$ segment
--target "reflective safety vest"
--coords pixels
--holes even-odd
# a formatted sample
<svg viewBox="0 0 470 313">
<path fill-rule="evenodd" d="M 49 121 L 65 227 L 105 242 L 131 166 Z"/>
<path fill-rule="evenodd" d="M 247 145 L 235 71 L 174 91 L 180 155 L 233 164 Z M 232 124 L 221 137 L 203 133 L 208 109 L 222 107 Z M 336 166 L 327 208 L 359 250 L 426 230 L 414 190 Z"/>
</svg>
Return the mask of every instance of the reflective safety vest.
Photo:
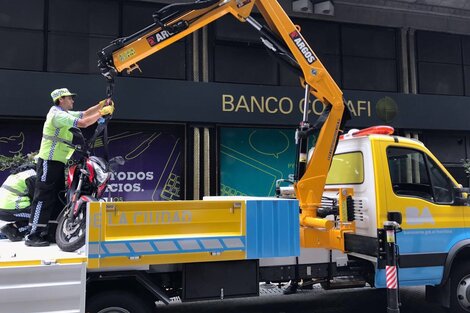
<svg viewBox="0 0 470 313">
<path fill-rule="evenodd" d="M 0 209 L 15 210 L 26 208 L 30 205 L 30 200 L 28 196 L 28 191 L 27 186 L 25 181 L 30 177 L 36 175 L 36 170 L 30 169 L 25 171 L 10 175 L 3 184 L 0 188 Z"/>
<path fill-rule="evenodd" d="M 59 106 L 53 106 L 49 111 L 46 118 L 43 129 L 43 134 L 40 149 L 38 155 L 42 160 L 52 160 L 59 161 L 65 164 L 74 152 L 73 148 L 67 145 L 66 142 L 71 143 L 74 135 L 68 129 L 72 127 L 77 127 L 78 120 L 82 117 L 83 112 L 71 111 L 65 111 Z"/>
</svg>

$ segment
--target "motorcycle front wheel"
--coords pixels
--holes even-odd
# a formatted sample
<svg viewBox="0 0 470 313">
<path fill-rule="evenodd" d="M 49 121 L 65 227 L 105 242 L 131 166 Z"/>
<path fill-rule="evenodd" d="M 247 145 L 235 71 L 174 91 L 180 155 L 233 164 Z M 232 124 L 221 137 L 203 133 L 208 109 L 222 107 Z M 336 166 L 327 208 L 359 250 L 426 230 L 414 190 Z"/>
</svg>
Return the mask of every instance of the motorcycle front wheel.
<svg viewBox="0 0 470 313">
<path fill-rule="evenodd" d="M 74 218 L 69 218 L 69 207 L 64 208 L 64 209 L 60 214 L 58 220 L 58 225 L 56 231 L 56 243 L 61 250 L 67 252 L 72 252 L 77 250 L 84 246 L 85 242 L 86 232 L 86 203 L 82 203 L 83 207 L 79 209 L 79 213 Z"/>
</svg>

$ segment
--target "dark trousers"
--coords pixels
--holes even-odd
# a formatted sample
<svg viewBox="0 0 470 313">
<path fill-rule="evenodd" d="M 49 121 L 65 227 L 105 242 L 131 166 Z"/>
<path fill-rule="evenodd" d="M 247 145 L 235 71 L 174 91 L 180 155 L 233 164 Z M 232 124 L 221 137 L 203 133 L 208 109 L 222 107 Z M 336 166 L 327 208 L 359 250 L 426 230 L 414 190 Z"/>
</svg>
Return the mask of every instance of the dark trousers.
<svg viewBox="0 0 470 313">
<path fill-rule="evenodd" d="M 31 216 L 29 220 L 29 224 L 31 228 L 31 234 L 37 233 L 44 237 L 47 233 L 48 227 L 48 223 L 51 218 L 56 218 L 62 208 L 62 204 L 59 200 L 60 194 L 65 188 L 65 182 L 64 175 L 65 165 L 61 162 L 57 161 L 45 160 L 39 158 L 37 166 L 37 175 L 35 187 L 35 192 L 32 207 Z"/>
<path fill-rule="evenodd" d="M 31 206 L 21 209 L 14 210 L 0 209 L 0 220 L 8 222 L 13 222 L 13 223 L 19 231 L 21 233 L 26 233 L 28 229 L 28 222 L 30 217 L 31 207 Z"/>
<path fill-rule="evenodd" d="M 31 206 L 25 208 L 21 209 L 15 209 L 11 210 L 7 209 L 0 209 L 0 220 L 8 222 L 27 221 L 30 219 Z"/>
</svg>

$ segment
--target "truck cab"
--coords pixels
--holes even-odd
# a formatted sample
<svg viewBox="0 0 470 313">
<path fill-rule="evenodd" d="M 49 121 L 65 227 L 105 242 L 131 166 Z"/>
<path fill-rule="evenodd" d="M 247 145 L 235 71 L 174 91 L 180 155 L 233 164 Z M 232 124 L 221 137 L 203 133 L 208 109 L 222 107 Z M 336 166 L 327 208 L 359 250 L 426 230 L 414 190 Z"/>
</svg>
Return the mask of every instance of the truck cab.
<svg viewBox="0 0 470 313">
<path fill-rule="evenodd" d="M 369 260 L 373 263 L 375 270 L 371 284 L 379 288 L 386 288 L 385 267 L 383 260 L 382 249 L 384 222 L 397 219 L 401 228 L 396 237 L 399 254 L 398 261 L 400 286 L 413 286 L 426 285 L 428 290 L 427 294 L 438 293 L 440 297 L 433 297 L 446 306 L 458 304 L 468 310 L 468 301 L 465 295 L 470 290 L 465 286 L 470 275 L 470 267 L 461 261 L 468 255 L 470 210 L 461 187 L 432 153 L 418 140 L 387 134 L 369 134 L 363 135 L 355 129 L 340 139 L 327 180 L 327 188 L 333 187 L 352 188 L 354 192 L 354 212 L 355 232 L 345 234 L 345 250 L 350 257 Z"/>
</svg>

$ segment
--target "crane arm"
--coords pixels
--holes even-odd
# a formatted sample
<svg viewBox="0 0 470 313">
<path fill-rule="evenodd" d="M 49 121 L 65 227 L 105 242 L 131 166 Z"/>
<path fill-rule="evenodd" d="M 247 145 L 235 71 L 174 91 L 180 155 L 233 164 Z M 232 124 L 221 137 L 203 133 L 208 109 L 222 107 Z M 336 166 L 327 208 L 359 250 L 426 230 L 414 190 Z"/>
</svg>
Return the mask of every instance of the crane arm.
<svg viewBox="0 0 470 313">
<path fill-rule="evenodd" d="M 98 53 L 100 70 L 112 87 L 115 74 L 124 70 L 132 71 L 138 62 L 224 16 L 230 14 L 241 22 L 246 22 L 259 31 L 261 41 L 272 52 L 283 61 L 295 69 L 299 75 L 301 83 L 305 89 L 305 102 L 303 119 L 296 134 L 298 149 L 295 189 L 302 211 L 301 224 L 308 227 L 321 227 L 322 223 L 315 210 L 320 206 L 327 176 L 339 136 L 349 115 L 349 111 L 343 100 L 342 92 L 301 34 L 298 26 L 294 25 L 279 3 L 273 0 L 199 0 L 194 3 L 172 4 L 165 7 L 153 14 L 154 23 L 128 37 L 117 39 Z M 324 113 L 316 124 L 311 126 L 308 121 L 308 99 L 311 94 L 324 104 Z M 320 130 L 312 158 L 307 162 L 308 134 L 314 127 Z M 250 15 L 255 5 L 268 25 L 262 25 Z M 112 88 L 108 88 L 108 95 L 112 94 Z"/>
</svg>

